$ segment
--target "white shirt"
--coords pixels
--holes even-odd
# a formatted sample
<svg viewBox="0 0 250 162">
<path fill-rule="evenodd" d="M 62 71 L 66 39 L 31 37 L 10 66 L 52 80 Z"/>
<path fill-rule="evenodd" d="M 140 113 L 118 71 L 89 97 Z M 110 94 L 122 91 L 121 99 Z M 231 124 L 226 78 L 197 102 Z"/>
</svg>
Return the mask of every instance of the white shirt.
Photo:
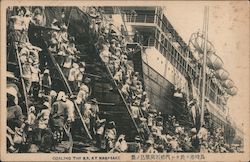
<svg viewBox="0 0 250 162">
<path fill-rule="evenodd" d="M 147 122 L 148 120 L 148 126 L 153 126 L 153 117 L 152 116 L 148 116 Z"/>
<path fill-rule="evenodd" d="M 50 110 L 48 109 L 42 109 L 40 113 L 42 117 L 41 117 L 39 121 L 38 126 L 40 129 L 44 129 L 48 127 L 49 118 L 50 114 Z"/>
<path fill-rule="evenodd" d="M 174 97 L 183 98 L 183 94 L 178 92 L 175 92 L 174 95 Z"/>
<path fill-rule="evenodd" d="M 87 93 L 89 93 L 89 87 L 87 85 L 83 84 L 80 86 L 80 89 L 86 92 Z"/>
<path fill-rule="evenodd" d="M 39 82 L 40 78 L 39 77 L 40 69 L 37 67 L 31 66 L 31 70 L 32 74 L 31 72 L 31 78 L 32 82 Z"/>
<path fill-rule="evenodd" d="M 139 107 L 137 106 L 131 106 L 131 111 L 133 119 L 134 118 L 138 118 L 139 116 Z"/>
<path fill-rule="evenodd" d="M 156 149 L 155 150 L 153 146 L 150 146 L 146 152 L 147 153 L 158 153 L 158 151 Z"/>
<path fill-rule="evenodd" d="M 130 92 L 129 91 L 130 86 L 128 84 L 124 84 L 121 90 L 122 92 L 126 93 Z"/>
<path fill-rule="evenodd" d="M 63 42 L 63 39 L 67 39 L 68 37 L 68 33 L 66 32 L 59 32 L 58 36 L 58 40 L 59 42 Z"/>
<path fill-rule="evenodd" d="M 207 140 L 208 136 L 207 138 L 208 134 L 207 136 L 208 132 L 207 129 L 203 127 L 201 127 L 198 133 L 198 137 L 203 140 Z"/>
<path fill-rule="evenodd" d="M 69 72 L 68 80 L 71 81 L 75 81 L 76 79 L 76 74 L 77 76 L 76 72 L 77 74 L 77 69 L 75 68 L 71 68 Z"/>
<path fill-rule="evenodd" d="M 123 152 L 127 150 L 128 148 L 127 142 L 124 140 L 120 141 L 122 142 L 117 141 L 115 145 L 115 148 L 120 151 Z"/>
<path fill-rule="evenodd" d="M 86 97 L 87 99 L 87 95 L 86 91 L 82 90 L 81 89 L 78 93 L 76 100 L 76 103 L 79 104 L 81 104 L 84 100 L 85 102 Z"/>
<path fill-rule="evenodd" d="M 178 142 L 176 141 L 178 140 L 172 139 L 170 142 L 171 145 L 174 150 L 177 150 L 179 146 Z"/>
<path fill-rule="evenodd" d="M 23 66 L 22 64 L 23 76 L 23 77 L 27 79 L 31 79 L 31 65 L 29 64 L 24 64 Z"/>
<path fill-rule="evenodd" d="M 17 30 L 23 30 L 24 28 L 24 21 L 23 16 L 14 16 L 10 17 L 14 20 L 14 29 Z"/>
<path fill-rule="evenodd" d="M 102 135 L 104 133 L 104 129 L 105 125 L 104 124 L 98 128 L 96 132 L 97 134 Z"/>
<path fill-rule="evenodd" d="M 105 51 L 100 52 L 100 56 L 102 60 L 104 63 L 108 63 L 109 62 L 109 58 L 111 55 L 111 53 L 107 50 L 103 50 Z"/>
<path fill-rule="evenodd" d="M 71 55 L 67 56 L 66 56 L 63 66 L 63 67 L 67 68 L 71 68 L 72 64 L 73 56 Z"/>
<path fill-rule="evenodd" d="M 82 81 L 83 77 L 83 72 L 80 72 L 76 74 L 76 80 L 78 81 Z"/>
<path fill-rule="evenodd" d="M 50 109 L 42 109 L 40 113 L 41 113 L 42 117 L 45 119 L 49 119 L 50 113 Z"/>
<path fill-rule="evenodd" d="M 39 53 L 37 51 L 33 50 L 31 52 L 32 60 L 37 63 L 39 63 Z"/>
<path fill-rule="evenodd" d="M 18 89 L 14 88 L 17 87 L 15 84 L 7 84 L 6 92 L 9 93 L 15 97 L 14 101 L 16 105 L 17 103 L 18 105 Z"/>
<path fill-rule="evenodd" d="M 113 78 L 115 79 L 113 80 L 121 81 L 122 77 L 122 71 L 120 71 L 116 72 L 116 73 Z"/>
<path fill-rule="evenodd" d="M 33 125 L 35 122 L 36 117 L 34 113 L 29 113 L 28 116 L 28 120 L 27 121 L 29 125 Z"/>
<path fill-rule="evenodd" d="M 28 30 L 29 24 L 31 20 L 31 17 L 23 17 L 24 24 L 24 28 L 27 32 Z"/>
<path fill-rule="evenodd" d="M 67 108 L 68 114 L 68 119 L 72 121 L 74 121 L 75 117 L 74 112 L 74 107 L 75 109 L 74 104 L 71 100 L 67 99 L 65 103 L 68 109 Z"/>
<path fill-rule="evenodd" d="M 107 129 L 105 133 L 105 137 L 108 139 L 112 139 L 113 141 L 116 137 L 116 131 L 113 127 L 113 129 Z"/>
</svg>

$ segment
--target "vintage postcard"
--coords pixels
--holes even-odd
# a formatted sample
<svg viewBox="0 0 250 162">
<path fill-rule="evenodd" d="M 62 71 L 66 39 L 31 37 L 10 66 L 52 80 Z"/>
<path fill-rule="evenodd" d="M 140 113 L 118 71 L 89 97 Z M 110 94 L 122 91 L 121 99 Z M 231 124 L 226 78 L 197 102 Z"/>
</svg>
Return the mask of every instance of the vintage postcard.
<svg viewBox="0 0 250 162">
<path fill-rule="evenodd" d="M 163 161 L 250 161 L 249 128 L 249 43 L 249 1 L 103 1 L 43 1 L 21 0 L 10 1 L 5 0 L 1 2 L 1 140 L 1 161 Z"/>
</svg>

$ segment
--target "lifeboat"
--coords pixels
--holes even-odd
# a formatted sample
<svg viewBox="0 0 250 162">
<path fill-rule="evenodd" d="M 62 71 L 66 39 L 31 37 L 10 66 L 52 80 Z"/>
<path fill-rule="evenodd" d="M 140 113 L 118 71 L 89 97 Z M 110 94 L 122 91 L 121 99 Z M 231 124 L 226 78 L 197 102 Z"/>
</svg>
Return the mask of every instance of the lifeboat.
<svg viewBox="0 0 250 162">
<path fill-rule="evenodd" d="M 215 70 L 216 71 L 222 68 L 223 64 L 223 62 L 221 58 L 214 53 L 212 54 L 211 55 L 207 57 L 207 66 L 211 69 Z"/>
<path fill-rule="evenodd" d="M 192 34 L 190 41 L 190 42 L 193 47 L 199 54 L 203 54 L 204 52 L 204 38 L 201 33 L 197 32 L 197 33 Z M 212 54 L 214 50 L 214 47 L 212 43 L 208 41 L 207 42 L 207 54 L 208 56 Z"/>
<path fill-rule="evenodd" d="M 232 88 L 227 89 L 227 93 L 232 96 L 236 95 L 238 90 L 237 87 L 233 86 Z"/>
<path fill-rule="evenodd" d="M 227 105 L 227 102 L 225 98 L 223 97 L 222 96 L 222 100 L 221 100 L 223 105 Z"/>
<path fill-rule="evenodd" d="M 234 86 L 234 82 L 230 79 L 226 79 L 228 80 L 225 80 L 222 84 L 223 87 L 229 89 L 233 87 Z"/>
<path fill-rule="evenodd" d="M 221 68 L 223 69 L 220 69 L 216 71 L 215 72 L 215 77 L 220 80 L 223 81 L 227 80 L 229 76 L 229 71 L 228 73 L 225 69 Z"/>
</svg>

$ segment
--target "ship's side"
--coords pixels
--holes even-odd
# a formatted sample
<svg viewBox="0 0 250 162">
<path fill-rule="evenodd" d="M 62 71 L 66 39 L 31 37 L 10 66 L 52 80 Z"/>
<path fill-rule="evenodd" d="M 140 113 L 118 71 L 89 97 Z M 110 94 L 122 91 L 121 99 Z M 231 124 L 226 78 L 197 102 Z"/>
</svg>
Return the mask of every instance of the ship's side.
<svg viewBox="0 0 250 162">
<path fill-rule="evenodd" d="M 43 152 L 110 152 L 115 151 L 117 144 L 122 138 L 128 142 L 126 152 L 147 152 L 145 148 L 154 144 L 158 152 L 172 152 L 172 148 L 168 148 L 174 140 L 180 144 L 180 152 L 193 152 L 193 143 L 190 137 L 200 135 L 202 129 L 207 132 L 207 141 L 221 141 L 222 146 L 228 147 L 223 151 L 234 152 L 230 149 L 233 144 L 238 148 L 242 146 L 244 134 L 229 116 L 227 102 L 228 97 L 236 94 L 236 88 L 229 77 L 229 73 L 222 67 L 223 62 L 212 50 L 210 43 L 208 47 L 208 64 L 203 63 L 197 58 L 197 53 L 202 53 L 201 45 L 204 40 L 196 33 L 191 36 L 189 44 L 185 43 L 168 20 L 166 13 L 161 7 L 81 7 L 30 7 L 26 10 L 41 10 L 42 23 L 31 23 L 25 36 L 29 39 L 19 42 L 11 37 L 8 44 L 7 70 L 8 72 L 7 81 L 10 87 L 14 78 L 21 93 L 20 106 L 24 115 L 29 117 L 32 106 L 38 109 L 37 116 L 46 107 L 57 110 L 55 102 L 65 102 L 64 114 L 62 118 L 67 117 L 67 122 L 63 127 L 61 133 L 54 126 L 52 120 L 59 117 L 50 115 L 50 121 L 47 126 L 51 131 L 48 140 L 53 141 L 52 136 L 67 133 L 57 139 L 61 145 L 57 148 L 52 148 L 37 150 Z M 38 61 L 33 65 L 38 65 L 36 69 L 44 74 L 38 74 L 40 88 L 32 88 L 33 95 L 29 93 L 29 86 L 23 77 L 23 69 L 29 64 L 34 62 L 28 52 L 24 59 L 20 61 L 22 50 L 32 48 L 39 50 Z M 49 92 L 40 81 L 49 71 L 50 85 L 53 91 Z M 68 103 L 60 96 L 62 92 L 67 99 Z M 211 143 L 211 153 L 215 149 Z M 70 116 L 70 108 L 72 108 L 72 116 Z M 200 85 L 205 82 L 205 88 Z M 11 96 L 12 91 L 6 92 Z M 13 8 L 12 15 L 16 14 Z M 70 66 L 67 66 L 68 58 Z M 20 151 L 26 152 L 26 148 Z M 59 26 L 57 22 L 63 23 Z"/>
<path fill-rule="evenodd" d="M 200 96 L 201 92 L 201 66 L 196 66 L 194 55 L 189 47 L 182 39 L 177 32 L 172 26 L 162 8 L 158 7 L 111 7 L 106 9 L 106 14 L 111 15 L 115 21 L 112 23 L 118 28 L 124 28 L 128 38 L 131 39 L 130 36 L 138 36 L 137 40 L 133 39 L 133 44 L 138 42 L 138 45 L 130 45 L 134 52 L 132 59 L 131 60 L 136 71 L 140 72 L 144 85 L 146 91 L 150 99 L 151 106 L 156 108 L 164 115 L 162 116 L 175 115 L 180 121 L 180 122 L 188 126 L 191 126 L 190 113 L 187 107 L 187 102 L 196 95 Z M 206 107 L 208 112 L 207 120 L 214 130 L 218 128 L 224 129 L 226 141 L 230 141 L 235 135 L 235 127 L 228 121 L 228 107 L 226 107 L 228 95 L 221 84 L 219 84 L 215 77 L 207 73 L 206 76 L 206 86 L 205 90 L 206 98 Z M 179 95 L 175 94 L 177 89 L 181 90 Z M 221 63 L 215 60 L 216 61 L 212 62 L 217 65 Z"/>
</svg>

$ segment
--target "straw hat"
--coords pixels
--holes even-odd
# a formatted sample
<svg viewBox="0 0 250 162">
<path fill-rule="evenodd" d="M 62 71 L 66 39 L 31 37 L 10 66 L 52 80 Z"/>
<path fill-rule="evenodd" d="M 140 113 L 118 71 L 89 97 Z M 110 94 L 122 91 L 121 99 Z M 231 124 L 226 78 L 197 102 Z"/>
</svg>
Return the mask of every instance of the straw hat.
<svg viewBox="0 0 250 162">
<path fill-rule="evenodd" d="M 78 69 L 81 71 L 79 72 L 84 72 L 86 70 L 82 67 Z"/>
<path fill-rule="evenodd" d="M 79 68 L 79 65 L 77 63 L 73 63 L 72 67 L 73 65 L 73 68 Z"/>
<path fill-rule="evenodd" d="M 155 115 L 151 113 L 150 114 L 149 112 L 149 116 L 152 117 Z"/>
<path fill-rule="evenodd" d="M 192 128 L 191 131 L 191 133 L 197 133 L 197 132 L 196 128 Z"/>
<path fill-rule="evenodd" d="M 120 59 L 115 55 L 111 55 L 111 58 L 116 60 Z"/>
<path fill-rule="evenodd" d="M 91 79 L 87 77 L 87 78 L 84 79 L 84 83 L 86 83 L 86 84 L 92 81 L 91 80 Z"/>
<path fill-rule="evenodd" d="M 141 139 L 138 134 L 135 138 L 136 141 L 140 141 Z"/>
<path fill-rule="evenodd" d="M 145 142 L 148 144 L 153 144 L 155 142 L 151 139 L 150 139 Z"/>
<path fill-rule="evenodd" d="M 31 14 L 31 13 L 28 9 L 25 14 L 25 16 L 30 16 Z"/>
<path fill-rule="evenodd" d="M 68 28 L 65 24 L 61 26 L 61 29 L 67 30 Z"/>
<path fill-rule="evenodd" d="M 106 122 L 106 119 L 100 119 L 96 121 L 98 122 L 97 123 L 101 124 L 102 123 Z"/>
<path fill-rule="evenodd" d="M 19 54 L 22 55 L 28 55 L 30 52 L 28 48 L 27 47 L 23 47 L 20 52 Z"/>
<path fill-rule="evenodd" d="M 87 109 L 91 109 L 92 106 L 88 103 L 86 103 L 84 104 L 85 110 Z"/>
<path fill-rule="evenodd" d="M 122 134 L 118 137 L 118 141 L 121 139 L 125 139 L 125 135 L 123 134 Z"/>
<path fill-rule="evenodd" d="M 48 108 L 50 107 L 50 106 L 49 102 L 45 102 L 42 104 Z"/>
<path fill-rule="evenodd" d="M 179 124 L 177 123 L 173 126 L 178 127 L 179 127 Z"/>
<path fill-rule="evenodd" d="M 86 67 L 86 63 L 84 62 L 80 62 L 80 64 L 84 67 Z"/>
<path fill-rule="evenodd" d="M 57 26 L 53 24 L 52 23 L 51 27 L 53 30 L 60 31 L 60 28 Z"/>
<path fill-rule="evenodd" d="M 54 24 L 58 22 L 58 20 L 54 18 L 52 22 L 52 24 Z"/>
<path fill-rule="evenodd" d="M 108 123 L 110 124 L 110 125 L 114 127 L 116 127 L 116 125 L 114 121 L 112 121 Z"/>
<path fill-rule="evenodd" d="M 32 49 L 38 51 L 42 51 L 42 49 L 40 47 L 34 46 L 30 43 L 28 42 L 24 44 L 23 43 L 22 47 L 25 47 L 29 49 L 30 51 Z"/>
<path fill-rule="evenodd" d="M 34 112 L 36 110 L 34 106 L 32 106 L 29 108 L 29 112 Z"/>
<path fill-rule="evenodd" d="M 150 109 L 149 112 L 153 113 L 157 113 L 157 110 L 155 109 Z"/>
<path fill-rule="evenodd" d="M 6 77 L 10 79 L 19 80 L 17 77 L 15 77 L 14 73 L 9 71 L 6 72 Z"/>
<path fill-rule="evenodd" d="M 51 90 L 50 95 L 51 96 L 55 97 L 56 95 L 57 97 L 57 92 L 53 90 Z"/>
<path fill-rule="evenodd" d="M 147 119 L 142 117 L 142 118 L 139 119 L 143 122 L 147 121 Z"/>
<path fill-rule="evenodd" d="M 67 37 L 65 36 L 63 36 L 61 37 L 64 42 L 68 42 L 69 41 Z"/>
<path fill-rule="evenodd" d="M 30 57 L 26 63 L 33 63 L 34 62 Z"/>
<path fill-rule="evenodd" d="M 17 93 L 13 90 L 7 89 L 7 97 L 8 101 L 14 101 L 15 99 L 15 93 Z"/>
<path fill-rule="evenodd" d="M 49 74 L 49 69 L 45 69 L 44 71 L 44 75 L 45 73 Z"/>
<path fill-rule="evenodd" d="M 114 39 L 112 39 L 111 42 L 116 42 L 116 40 Z"/>
<path fill-rule="evenodd" d="M 137 105 L 137 107 L 140 103 L 140 101 L 139 100 L 135 100 L 133 105 Z"/>
<path fill-rule="evenodd" d="M 71 99 L 75 99 L 78 98 L 74 95 L 70 95 L 69 98 Z"/>
<path fill-rule="evenodd" d="M 98 103 L 97 99 L 95 98 L 94 98 L 90 100 L 93 101 L 91 102 Z"/>
<path fill-rule="evenodd" d="M 166 136 L 167 141 L 168 140 L 172 139 L 172 135 L 171 137 L 168 133 Z"/>
</svg>

